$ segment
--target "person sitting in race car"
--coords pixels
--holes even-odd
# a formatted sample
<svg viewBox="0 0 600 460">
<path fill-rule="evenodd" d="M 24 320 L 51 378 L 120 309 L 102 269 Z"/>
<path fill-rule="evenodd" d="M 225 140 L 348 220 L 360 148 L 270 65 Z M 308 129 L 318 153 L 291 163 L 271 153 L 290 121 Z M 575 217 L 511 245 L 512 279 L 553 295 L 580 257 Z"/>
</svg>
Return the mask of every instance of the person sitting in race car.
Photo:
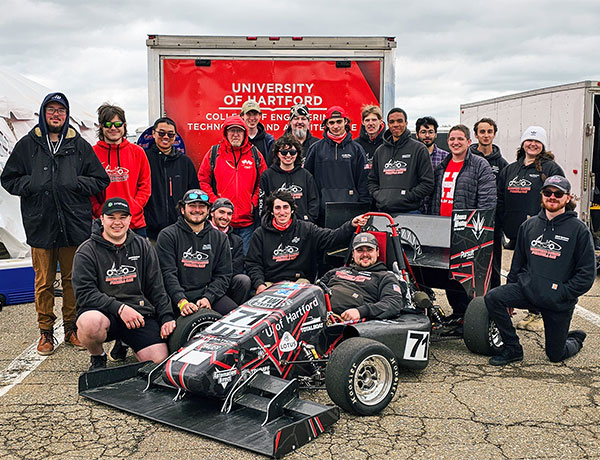
<svg viewBox="0 0 600 460">
<path fill-rule="evenodd" d="M 302 167 L 303 159 L 301 144 L 291 135 L 285 135 L 275 142 L 273 148 L 273 164 L 261 176 L 260 180 L 259 203 L 259 211 L 261 216 L 264 212 L 264 202 L 271 192 L 278 189 L 282 189 L 290 191 L 294 197 L 297 206 L 296 215 L 304 221 L 316 222 L 319 214 L 319 195 L 315 181 L 311 173 Z"/>
<path fill-rule="evenodd" d="M 251 279 L 253 288 L 258 294 L 274 283 L 281 281 L 311 282 L 316 277 L 316 259 L 327 249 L 349 243 L 354 227 L 366 225 L 367 218 L 358 216 L 334 230 L 321 228 L 314 224 L 297 218 L 295 214 L 296 204 L 291 192 L 283 190 L 276 190 L 265 200 L 266 211 L 261 222 L 261 226 L 252 236 L 249 249 L 245 260 L 247 272 Z"/>
<path fill-rule="evenodd" d="M 200 308 L 212 309 L 224 315 L 237 307 L 236 303 L 226 295 L 232 274 L 231 251 L 227 236 L 213 227 L 207 220 L 211 203 L 207 193 L 199 189 L 193 189 L 187 191 L 177 205 L 180 215 L 177 222 L 163 229 L 158 235 L 156 247 L 159 258 L 166 290 L 171 300 L 175 314 L 184 316 L 194 313 Z"/>
<path fill-rule="evenodd" d="M 353 239 L 352 248 L 352 263 L 347 267 L 336 268 L 326 273 L 320 280 L 331 289 L 330 299 L 333 312 L 340 315 L 345 321 L 356 321 L 362 319 L 380 319 L 391 318 L 399 315 L 403 306 L 403 294 L 401 286 L 394 274 L 388 270 L 383 262 L 378 261 L 379 253 L 379 247 L 377 239 L 371 233 L 358 233 Z"/>
<path fill-rule="evenodd" d="M 91 354 L 91 370 L 106 367 L 107 357 L 103 349 L 103 342 L 119 339 L 132 348 L 138 361 L 152 360 L 157 363 L 169 356 L 165 340 L 176 327 L 171 306 L 163 284 L 157 255 L 149 241 L 129 230 L 131 212 L 127 200 L 115 196 L 104 203 L 100 219 L 94 222 L 91 238 L 80 245 L 75 254 L 72 280 L 78 307 L 77 331 L 81 342 Z"/>
</svg>

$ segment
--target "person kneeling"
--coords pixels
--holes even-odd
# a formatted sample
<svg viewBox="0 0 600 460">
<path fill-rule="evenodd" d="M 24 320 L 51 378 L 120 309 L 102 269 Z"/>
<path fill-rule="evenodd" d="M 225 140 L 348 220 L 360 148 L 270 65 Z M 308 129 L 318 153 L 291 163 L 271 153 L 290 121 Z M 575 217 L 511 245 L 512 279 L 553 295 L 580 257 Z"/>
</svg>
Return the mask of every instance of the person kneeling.
<svg viewBox="0 0 600 460">
<path fill-rule="evenodd" d="M 104 203 L 100 219 L 95 221 L 91 238 L 84 242 L 75 253 L 72 280 L 78 307 L 77 327 L 79 339 L 91 354 L 91 370 L 106 367 L 107 357 L 103 349 L 103 342 L 119 339 L 131 347 L 139 361 L 161 362 L 169 355 L 165 340 L 176 327 L 170 302 L 164 288 L 156 253 L 148 241 L 129 230 L 131 215 L 129 204 L 124 198 L 114 197 Z"/>
<path fill-rule="evenodd" d="M 383 319 L 398 316 L 401 312 L 403 304 L 403 292 L 394 274 L 389 271 L 383 262 L 378 261 L 379 251 L 377 239 L 371 233 L 360 233 L 353 239 L 352 263 L 347 267 L 343 267 L 331 270 L 325 274 L 321 281 L 327 285 L 331 291 L 330 299 L 333 312 L 339 315 L 346 321 L 357 321 L 361 319 Z"/>
</svg>

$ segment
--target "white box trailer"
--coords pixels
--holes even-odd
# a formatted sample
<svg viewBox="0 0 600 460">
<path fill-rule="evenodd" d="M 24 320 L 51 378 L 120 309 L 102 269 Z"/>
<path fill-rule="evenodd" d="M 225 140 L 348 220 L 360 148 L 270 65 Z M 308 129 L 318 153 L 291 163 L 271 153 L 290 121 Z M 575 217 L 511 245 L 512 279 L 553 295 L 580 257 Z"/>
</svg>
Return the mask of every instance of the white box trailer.
<svg viewBox="0 0 600 460">
<path fill-rule="evenodd" d="M 494 119 L 498 126 L 498 133 L 494 141 L 500 148 L 505 159 L 510 163 L 515 161 L 522 133 L 529 125 L 537 125 L 545 128 L 548 134 L 548 149 L 554 153 L 557 162 L 563 169 L 572 186 L 574 194 L 580 199 L 577 204 L 580 218 L 586 222 L 590 221 L 590 206 L 595 201 L 600 201 L 599 194 L 594 201 L 595 178 L 600 176 L 600 151 L 597 133 L 600 122 L 600 81 L 584 81 L 575 83 L 549 87 L 461 105 L 460 121 L 471 129 L 476 121 L 485 116 Z"/>
<path fill-rule="evenodd" d="M 305 103 L 309 108 L 312 116 L 310 129 L 312 134 L 321 137 L 321 122 L 328 107 L 338 104 L 346 109 L 351 120 L 353 136 L 357 136 L 360 128 L 360 109 L 362 105 L 374 103 L 380 105 L 385 113 L 394 106 L 394 73 L 396 41 L 394 37 L 250 37 L 149 35 L 146 42 L 148 53 L 148 79 L 149 123 L 161 116 L 168 116 L 174 119 L 192 160 L 198 164 L 210 147 L 222 138 L 222 123 L 228 115 L 239 114 L 243 102 L 252 98 L 260 103 L 266 130 L 277 138 L 286 130 L 290 107 L 297 103 Z"/>
</svg>

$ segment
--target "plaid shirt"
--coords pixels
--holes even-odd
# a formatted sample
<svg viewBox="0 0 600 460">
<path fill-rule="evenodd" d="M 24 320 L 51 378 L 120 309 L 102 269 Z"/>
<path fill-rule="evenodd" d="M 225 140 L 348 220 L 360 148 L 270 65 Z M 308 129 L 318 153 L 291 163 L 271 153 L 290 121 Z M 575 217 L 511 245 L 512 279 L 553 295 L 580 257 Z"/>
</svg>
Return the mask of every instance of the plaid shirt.
<svg viewBox="0 0 600 460">
<path fill-rule="evenodd" d="M 449 152 L 446 151 L 439 148 L 434 143 L 434 148 L 432 153 L 431 151 L 430 157 L 434 171 L 438 164 L 440 164 L 449 153 Z"/>
</svg>

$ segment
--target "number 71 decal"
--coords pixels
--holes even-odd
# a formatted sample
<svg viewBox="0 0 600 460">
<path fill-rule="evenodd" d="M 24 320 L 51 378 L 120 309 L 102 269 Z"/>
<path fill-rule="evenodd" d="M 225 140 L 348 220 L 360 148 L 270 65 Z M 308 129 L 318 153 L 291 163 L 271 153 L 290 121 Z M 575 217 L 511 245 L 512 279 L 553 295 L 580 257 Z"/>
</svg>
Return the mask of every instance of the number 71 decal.
<svg viewBox="0 0 600 460">
<path fill-rule="evenodd" d="M 429 332 L 417 331 L 409 331 L 407 333 L 406 344 L 403 359 L 408 360 L 425 361 L 428 359 L 429 339 Z"/>
</svg>

